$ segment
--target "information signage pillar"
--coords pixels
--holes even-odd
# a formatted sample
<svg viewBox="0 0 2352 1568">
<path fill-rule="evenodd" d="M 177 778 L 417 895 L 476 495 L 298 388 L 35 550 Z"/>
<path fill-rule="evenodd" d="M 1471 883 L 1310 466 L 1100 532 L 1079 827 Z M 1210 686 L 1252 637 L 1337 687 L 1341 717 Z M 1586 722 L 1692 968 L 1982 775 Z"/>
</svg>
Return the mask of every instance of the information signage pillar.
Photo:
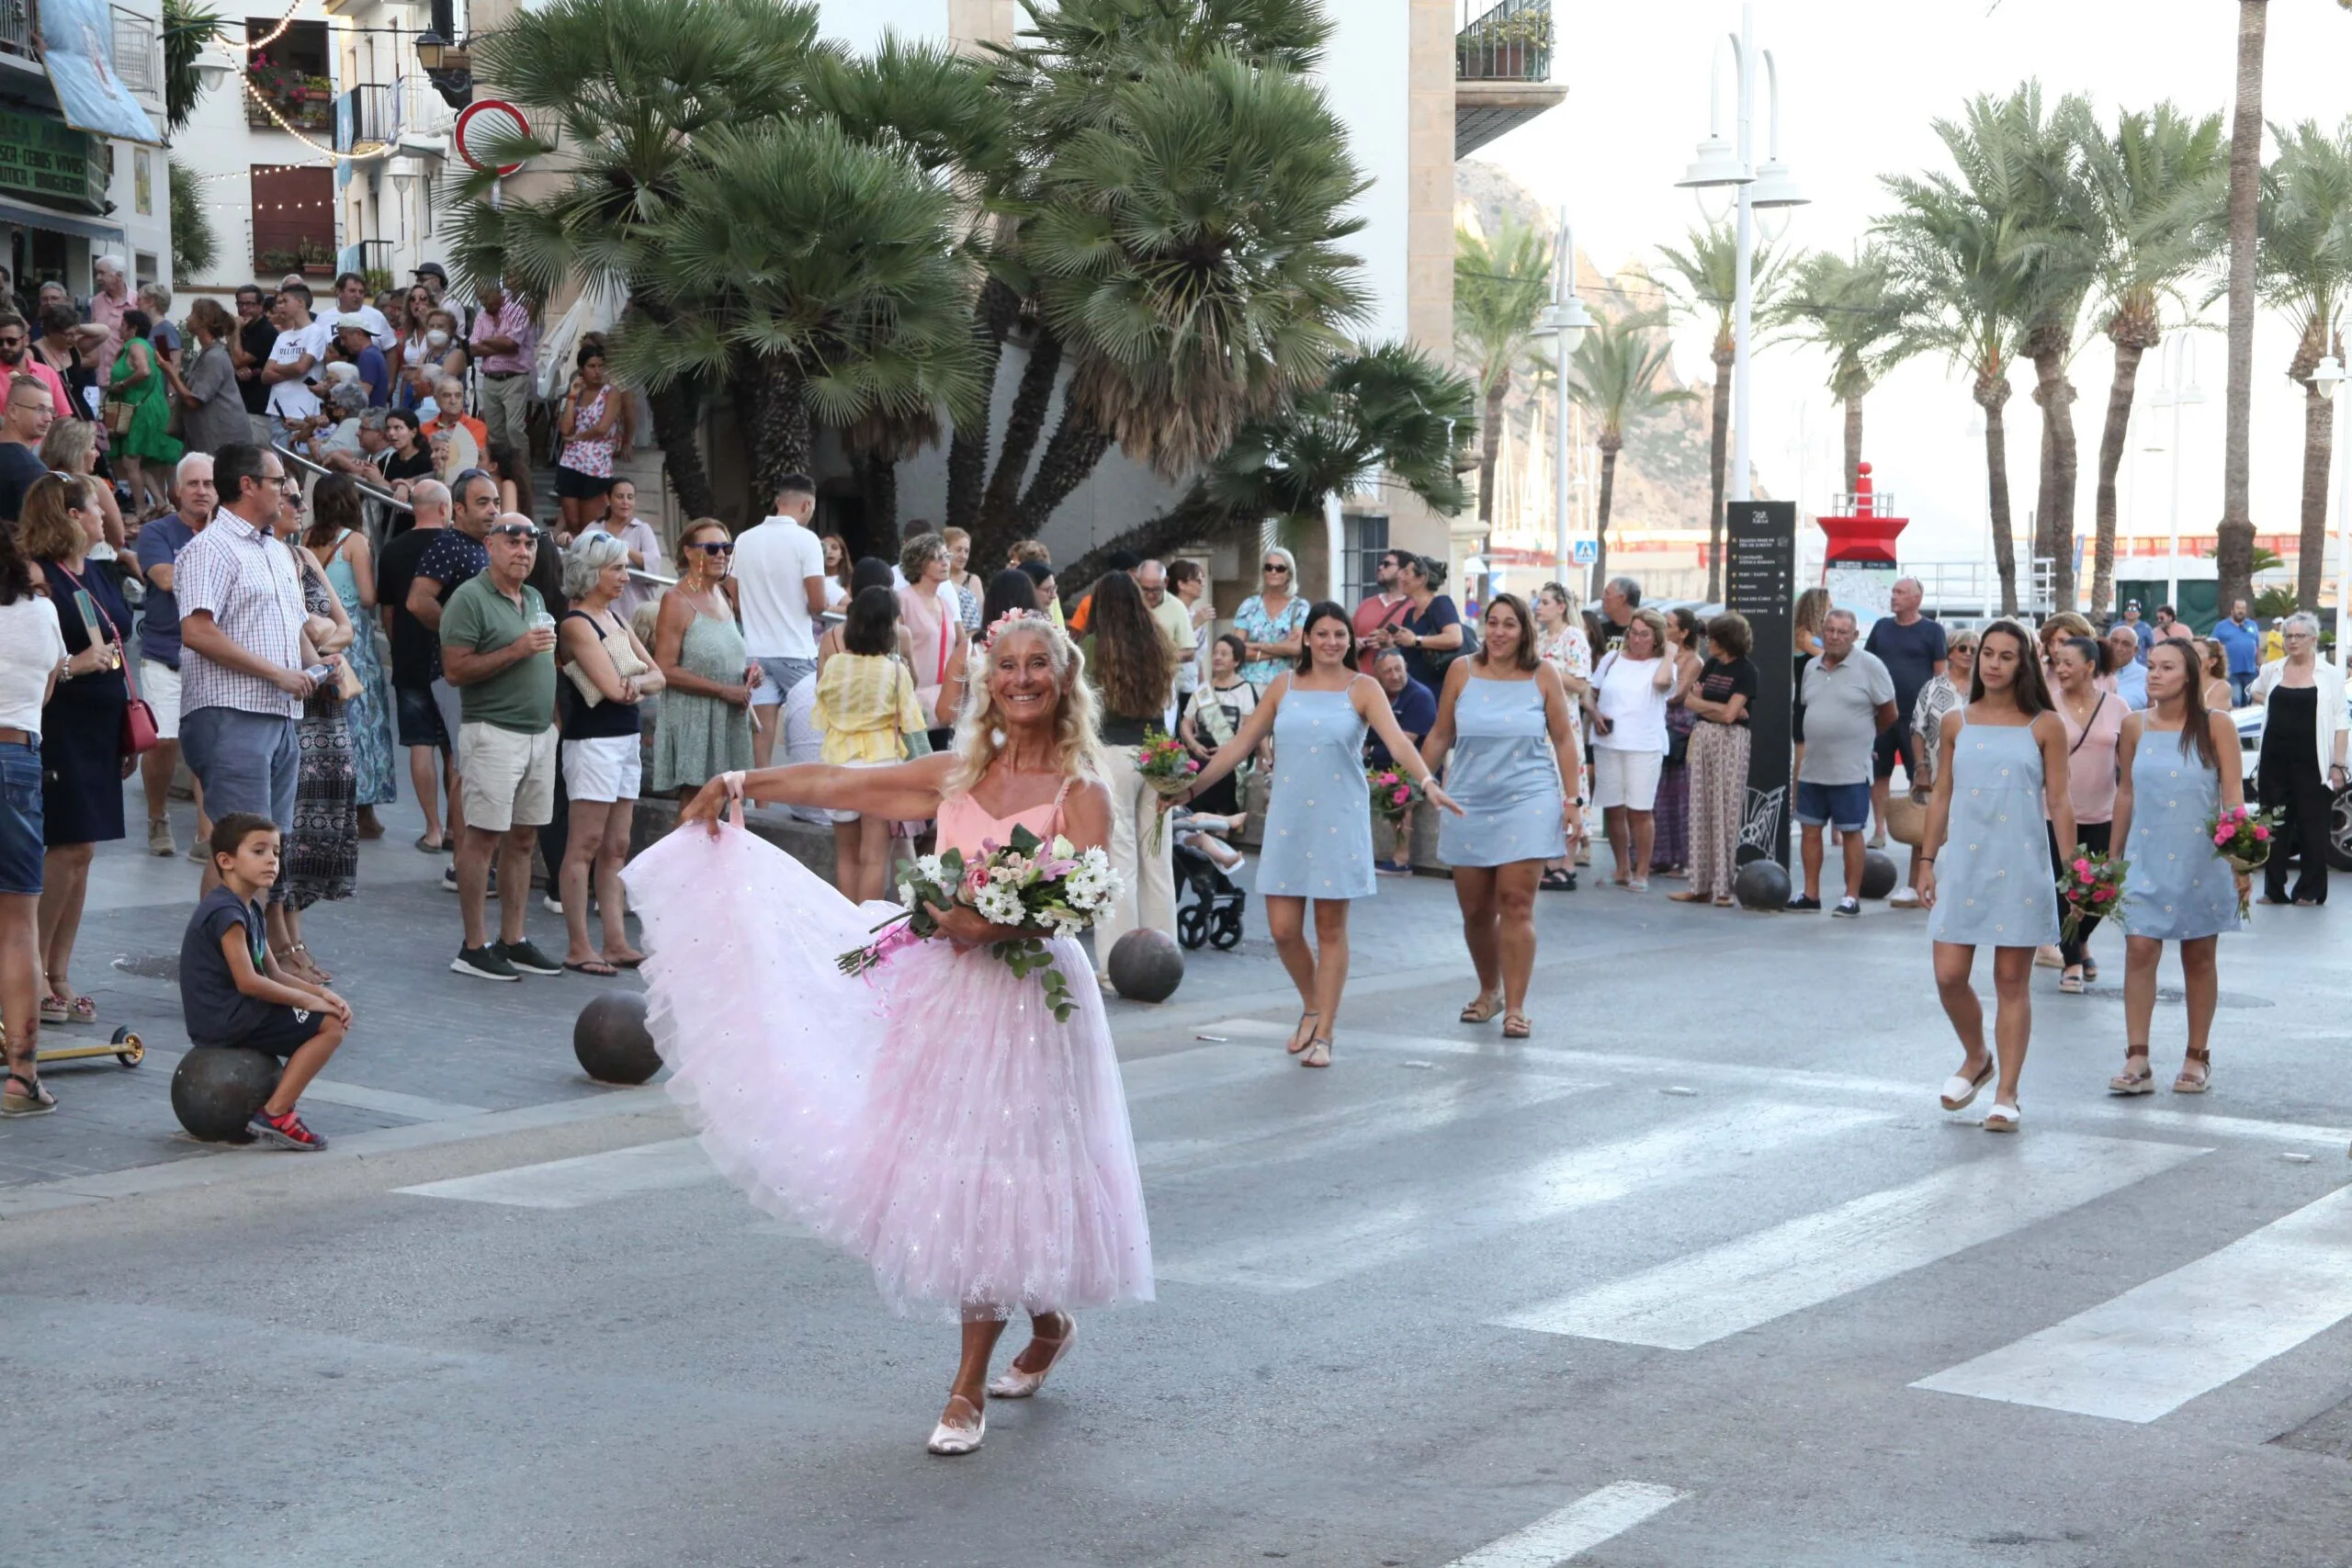
<svg viewBox="0 0 2352 1568">
<path fill-rule="evenodd" d="M 1758 695 L 1751 710 L 1749 770 L 1737 863 L 1765 858 L 1787 864 L 1792 764 L 1793 647 L 1792 610 L 1795 592 L 1795 508 L 1793 502 L 1749 501 L 1726 503 L 1726 608 L 1746 617 L 1753 632 L 1752 660 L 1758 672 Z"/>
</svg>

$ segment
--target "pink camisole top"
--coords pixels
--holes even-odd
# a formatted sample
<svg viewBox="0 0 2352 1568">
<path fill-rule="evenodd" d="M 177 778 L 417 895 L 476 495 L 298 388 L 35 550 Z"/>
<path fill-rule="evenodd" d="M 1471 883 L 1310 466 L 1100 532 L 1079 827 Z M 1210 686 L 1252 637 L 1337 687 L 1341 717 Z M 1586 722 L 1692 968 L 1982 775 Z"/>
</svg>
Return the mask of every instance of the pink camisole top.
<svg viewBox="0 0 2352 1568">
<path fill-rule="evenodd" d="M 1041 839 L 1050 840 L 1060 826 L 1063 803 L 1070 786 L 1067 779 L 1052 800 L 1000 818 L 979 807 L 975 796 L 968 792 L 943 798 L 937 815 L 937 842 L 940 850 L 956 849 L 968 857 L 982 852 L 984 843 L 1005 844 L 1014 827 L 1024 827 Z"/>
</svg>

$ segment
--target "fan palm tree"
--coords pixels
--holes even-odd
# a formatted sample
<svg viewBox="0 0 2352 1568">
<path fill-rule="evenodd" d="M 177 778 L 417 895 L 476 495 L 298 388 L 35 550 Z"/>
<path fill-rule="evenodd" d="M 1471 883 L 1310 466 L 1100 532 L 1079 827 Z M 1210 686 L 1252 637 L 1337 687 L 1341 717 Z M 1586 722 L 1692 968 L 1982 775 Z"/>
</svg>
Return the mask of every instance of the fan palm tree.
<svg viewBox="0 0 2352 1568">
<path fill-rule="evenodd" d="M 1665 278 L 1676 312 L 1687 319 L 1713 324 L 1711 354 L 1715 368 L 1711 439 L 1708 598 L 1721 599 L 1724 548 L 1725 477 L 1732 396 L 1732 375 L 1736 361 L 1735 314 L 1736 231 L 1727 220 L 1690 232 L 1683 246 L 1660 246 L 1660 255 L 1668 276 Z M 1757 243 L 1751 258 L 1751 299 L 1756 315 L 1770 320 L 1778 292 L 1781 262 L 1768 243 Z"/>
<path fill-rule="evenodd" d="M 1663 332 L 1668 318 L 1664 310 L 1601 317 L 1578 343 L 1570 360 L 1570 396 L 1591 414 L 1598 426 L 1596 443 L 1601 458 L 1596 516 L 1597 557 L 1592 581 L 1607 581 L 1608 534 L 1613 501 L 1614 470 L 1629 427 L 1668 404 L 1695 400 L 1697 394 L 1670 385 L 1670 346 Z"/>
<path fill-rule="evenodd" d="M 1454 338 L 1457 359 L 1475 365 L 1474 379 L 1483 402 L 1476 515 L 1490 521 L 1494 514 L 1494 487 L 1504 402 L 1510 389 L 1514 369 L 1528 355 L 1535 317 L 1550 296 L 1551 245 L 1543 234 L 1506 215 L 1500 231 L 1492 242 L 1466 230 L 1457 230 L 1454 280 Z"/>
<path fill-rule="evenodd" d="M 2111 602 L 2118 511 L 2118 473 L 2126 452 L 2138 370 L 2143 353 L 2160 344 L 2165 328 L 2163 306 L 2188 276 L 2210 258 L 2220 219 L 2225 172 L 2219 113 L 2190 118 L 2168 102 L 2147 112 L 2123 113 L 2114 135 L 2094 135 L 2084 142 L 2085 175 L 2099 210 L 2098 231 L 2109 243 L 2100 263 L 2096 308 L 2113 352 L 2114 367 L 2098 457 L 2095 520 L 2096 536 L 2089 607 L 2094 615 L 2105 615 Z"/>
<path fill-rule="evenodd" d="M 166 137 L 175 137 L 184 128 L 206 88 L 195 63 L 207 44 L 224 34 L 225 18 L 193 0 L 164 0 L 161 10 Z"/>
<path fill-rule="evenodd" d="M 1832 361 L 1827 388 L 1844 407 L 1844 481 L 1849 494 L 1857 490 L 1863 446 L 1865 397 L 1896 362 L 1904 344 L 1904 310 L 1892 259 L 1882 246 L 1865 243 L 1846 257 L 1826 251 L 1804 254 L 1791 266 L 1787 282 L 1772 321 L 1787 335 L 1823 350 Z"/>
<path fill-rule="evenodd" d="M 2331 132 L 2309 119 L 2290 130 L 2272 128 L 2281 151 L 2264 176 L 2257 279 L 2263 303 L 2284 313 L 2296 336 L 2296 349 L 2286 373 L 2305 390 L 2305 442 L 2296 597 L 2302 609 L 2317 611 L 2327 543 L 2326 510 L 2333 445 L 2332 406 L 2312 376 L 2323 355 L 2344 354 L 2343 326 L 2352 298 L 2352 118 Z"/>
<path fill-rule="evenodd" d="M 2222 604 L 2250 594 L 2255 533 L 2250 506 L 2253 347 L 2257 290 L 2257 240 L 2262 164 L 2264 60 L 2269 0 L 2239 0 L 2235 85 L 2228 176 L 2227 361 L 2222 515 L 2217 531 L 2218 595 Z M 2340 7 L 2352 12 L 2352 0 L 2336 0 Z"/>
</svg>

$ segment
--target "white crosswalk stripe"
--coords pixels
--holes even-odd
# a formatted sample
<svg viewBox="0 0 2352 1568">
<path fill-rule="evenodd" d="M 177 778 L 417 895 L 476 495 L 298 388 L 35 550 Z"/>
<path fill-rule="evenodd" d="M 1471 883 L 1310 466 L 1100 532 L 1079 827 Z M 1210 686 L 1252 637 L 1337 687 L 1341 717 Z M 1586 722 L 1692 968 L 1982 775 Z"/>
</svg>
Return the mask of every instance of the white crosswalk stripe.
<svg viewBox="0 0 2352 1568">
<path fill-rule="evenodd" d="M 1975 1159 L 1603 1285 L 1498 1317 L 1498 1325 L 1686 1350 L 1855 1292 L 2018 1230 L 2207 1153 L 2192 1146 L 2044 1133 Z"/>
<path fill-rule="evenodd" d="M 715 1178 L 715 1173 L 694 1138 L 681 1138 L 398 1189 L 403 1194 L 548 1210 L 581 1208 L 648 1192 L 694 1185 Z"/>
<path fill-rule="evenodd" d="M 1668 1487 L 1642 1483 L 1620 1483 L 1594 1492 L 1524 1529 L 1456 1560 L 1446 1568 L 1554 1568 L 1645 1521 L 1679 1500 L 1684 1495 Z"/>
<path fill-rule="evenodd" d="M 1532 1074 L 1509 1077 L 1412 1084 L 1372 1102 L 1340 1103 L 1325 1109 L 1291 1114 L 1260 1129 L 1227 1129 L 1208 1136 L 1138 1138 L 1137 1156 L 1147 1179 L 1169 1179 L 1187 1173 L 1228 1171 L 1243 1166 L 1314 1158 L 1430 1133 L 1483 1116 L 1523 1110 L 1605 1085 Z"/>
<path fill-rule="evenodd" d="M 2156 1420 L 2201 1394 L 2221 1387 L 2352 1315 L 2352 1187 L 2314 1201 L 2211 1254 L 2040 1332 L 1913 1384 L 1917 1388 L 2141 1423 Z"/>
</svg>

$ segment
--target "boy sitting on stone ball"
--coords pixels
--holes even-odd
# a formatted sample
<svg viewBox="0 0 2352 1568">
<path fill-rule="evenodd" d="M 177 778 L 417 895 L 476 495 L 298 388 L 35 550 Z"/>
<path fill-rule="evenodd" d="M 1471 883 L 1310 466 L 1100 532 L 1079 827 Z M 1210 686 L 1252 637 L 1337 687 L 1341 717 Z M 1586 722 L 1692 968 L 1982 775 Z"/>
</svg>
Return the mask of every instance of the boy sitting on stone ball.
<svg viewBox="0 0 2352 1568">
<path fill-rule="evenodd" d="M 209 845 L 221 885 L 200 900 L 187 928 L 178 968 L 188 1040 L 197 1047 L 246 1047 L 287 1061 L 273 1094 L 253 1115 L 247 1129 L 262 1141 L 285 1148 L 308 1151 L 325 1149 L 328 1140 L 309 1129 L 295 1112 L 298 1098 L 343 1042 L 354 1019 L 350 1005 L 331 990 L 310 985 L 282 970 L 268 950 L 262 899 L 279 874 L 279 833 L 270 819 L 250 813 L 228 813 L 214 824 Z"/>
</svg>

